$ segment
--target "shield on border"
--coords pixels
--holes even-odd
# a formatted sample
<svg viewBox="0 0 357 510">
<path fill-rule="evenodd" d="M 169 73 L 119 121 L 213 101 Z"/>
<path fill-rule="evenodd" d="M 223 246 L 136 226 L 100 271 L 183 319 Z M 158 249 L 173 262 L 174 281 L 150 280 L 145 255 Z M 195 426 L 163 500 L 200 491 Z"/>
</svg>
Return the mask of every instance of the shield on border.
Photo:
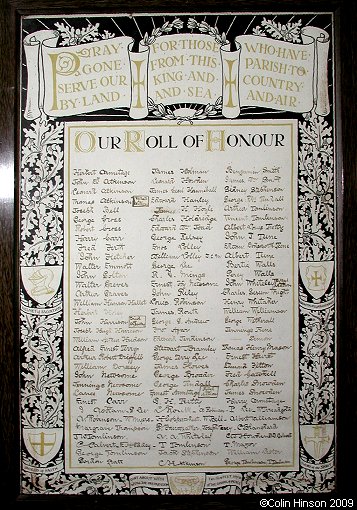
<svg viewBox="0 0 357 510">
<path fill-rule="evenodd" d="M 313 262 L 300 262 L 300 275 L 305 288 L 313 298 L 319 299 L 325 294 L 331 282 L 334 266 L 334 261 L 321 261 L 317 262 L 311 261 Z"/>
<path fill-rule="evenodd" d="M 206 478 L 204 473 L 178 473 L 176 474 L 168 474 L 168 479 L 170 490 L 173 495 L 181 495 L 185 494 L 190 495 L 198 495 L 202 494 L 205 484 Z"/>
<path fill-rule="evenodd" d="M 30 297 L 39 304 L 44 304 L 52 298 L 57 293 L 60 283 L 62 275 L 62 266 L 22 266 L 21 271 L 22 281 L 25 288 Z"/>
<path fill-rule="evenodd" d="M 306 451 L 310 456 L 316 460 L 321 460 L 329 451 L 331 447 L 334 437 L 334 424 L 314 424 L 312 425 L 301 425 L 300 430 L 302 443 Z"/>
<path fill-rule="evenodd" d="M 41 464 L 45 464 L 52 460 L 57 454 L 61 446 L 63 437 L 63 430 L 60 428 L 25 428 L 23 431 L 24 442 L 29 454 Z"/>
</svg>

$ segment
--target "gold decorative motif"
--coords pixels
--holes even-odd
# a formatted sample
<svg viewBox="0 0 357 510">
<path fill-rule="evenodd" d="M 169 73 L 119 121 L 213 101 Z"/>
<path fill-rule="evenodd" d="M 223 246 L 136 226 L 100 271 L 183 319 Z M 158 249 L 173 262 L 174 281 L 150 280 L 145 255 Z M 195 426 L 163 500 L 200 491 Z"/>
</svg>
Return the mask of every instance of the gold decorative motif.
<svg viewBox="0 0 357 510">
<path fill-rule="evenodd" d="M 58 291 L 62 275 L 62 266 L 36 266 L 30 267 L 22 265 L 21 270 L 22 281 L 28 295 L 35 301 L 40 304 L 44 304 L 52 298 Z"/>
<path fill-rule="evenodd" d="M 300 262 L 300 273 L 302 281 L 306 289 L 313 298 L 320 299 L 325 294 L 329 287 L 331 282 L 334 266 L 333 261 L 325 261 L 317 262 L 311 261 L 313 262 Z"/>
<path fill-rule="evenodd" d="M 29 454 L 41 464 L 45 464 L 52 460 L 57 454 L 62 443 L 63 433 L 62 429 L 56 428 L 44 429 L 46 428 L 30 429 L 25 428 L 23 434 L 24 442 Z"/>
<path fill-rule="evenodd" d="M 202 494 L 205 484 L 205 474 L 203 473 L 187 474 L 184 473 L 180 474 L 168 474 L 168 480 L 170 489 L 173 495 L 182 495 L 187 494 L 194 495 L 198 495 Z"/>
<path fill-rule="evenodd" d="M 316 424 L 314 425 L 305 425 L 301 426 L 301 437 L 303 445 L 306 451 L 316 460 L 321 460 L 329 451 L 333 441 L 334 433 L 334 428 L 333 424 Z"/>
</svg>

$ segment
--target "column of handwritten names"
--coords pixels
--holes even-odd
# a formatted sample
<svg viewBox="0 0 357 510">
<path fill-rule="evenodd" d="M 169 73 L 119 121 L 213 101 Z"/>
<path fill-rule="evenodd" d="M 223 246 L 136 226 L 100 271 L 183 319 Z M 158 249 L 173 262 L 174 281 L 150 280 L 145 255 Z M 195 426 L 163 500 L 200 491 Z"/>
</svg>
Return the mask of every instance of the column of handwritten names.
<svg viewBox="0 0 357 510">
<path fill-rule="evenodd" d="M 218 471 L 293 467 L 296 459 L 295 408 L 295 295 L 293 167 L 289 124 L 278 129 L 285 133 L 286 145 L 266 146 L 263 163 L 257 148 L 252 147 L 249 159 L 240 157 L 244 152 L 224 132 L 202 127 L 202 139 L 209 140 L 205 146 L 179 149 L 185 127 L 165 128 L 170 135 L 165 139 L 154 123 L 145 125 L 145 137 L 132 136 L 132 144 L 121 144 L 127 128 L 119 123 L 106 130 L 107 136 L 97 127 L 96 158 L 88 151 L 72 151 L 67 171 L 67 245 L 66 344 L 68 364 L 66 372 L 68 421 L 66 458 L 68 470 L 80 472 L 89 468 L 95 471 Z M 264 125 L 237 125 L 229 126 L 232 132 L 259 134 L 268 130 Z"/>
</svg>

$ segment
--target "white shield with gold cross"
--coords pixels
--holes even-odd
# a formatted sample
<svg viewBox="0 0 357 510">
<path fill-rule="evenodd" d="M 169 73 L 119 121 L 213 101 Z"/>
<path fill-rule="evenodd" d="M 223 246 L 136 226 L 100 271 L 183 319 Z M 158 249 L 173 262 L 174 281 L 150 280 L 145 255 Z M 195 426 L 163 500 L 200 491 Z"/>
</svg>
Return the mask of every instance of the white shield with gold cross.
<svg viewBox="0 0 357 510">
<path fill-rule="evenodd" d="M 42 464 L 46 464 L 56 456 L 62 444 L 63 430 L 59 428 L 38 428 L 34 429 L 26 428 L 23 431 L 24 442 L 29 454 L 35 459 Z"/>
<path fill-rule="evenodd" d="M 177 473 L 175 474 L 168 474 L 168 479 L 170 490 L 173 495 L 181 495 L 185 494 L 190 495 L 198 495 L 202 494 L 205 484 L 206 478 L 204 473 Z"/>
<path fill-rule="evenodd" d="M 316 460 L 321 460 L 329 451 L 331 447 L 334 437 L 334 424 L 317 424 L 313 425 L 301 425 L 301 437 L 302 443 L 306 451 L 310 456 Z"/>
<path fill-rule="evenodd" d="M 322 297 L 330 286 L 332 276 L 334 267 L 334 261 L 322 261 L 320 262 L 300 262 L 300 273 L 302 281 L 306 289 L 310 294 L 314 298 L 318 299 Z"/>
<path fill-rule="evenodd" d="M 62 273 L 62 266 L 22 266 L 21 269 L 22 281 L 28 295 L 35 301 L 40 304 L 44 304 L 52 298 L 57 292 L 61 281 Z"/>
</svg>

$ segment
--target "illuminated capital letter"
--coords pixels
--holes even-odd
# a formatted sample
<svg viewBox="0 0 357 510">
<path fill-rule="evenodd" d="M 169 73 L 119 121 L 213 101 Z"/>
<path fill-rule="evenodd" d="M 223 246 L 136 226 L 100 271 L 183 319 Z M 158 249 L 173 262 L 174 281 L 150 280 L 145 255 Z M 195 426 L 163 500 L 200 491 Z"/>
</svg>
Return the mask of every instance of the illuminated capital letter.
<svg viewBox="0 0 357 510">
<path fill-rule="evenodd" d="M 48 55 L 51 61 L 52 67 L 52 74 L 53 96 L 53 102 L 51 110 L 58 110 L 57 95 L 57 76 L 69 76 L 77 72 L 80 66 L 80 61 L 79 57 L 75 54 L 70 52 L 62 52 L 57 54 L 53 53 Z"/>
<path fill-rule="evenodd" d="M 142 131 L 136 131 L 132 130 L 134 131 L 125 131 L 125 146 L 124 150 L 127 152 L 144 152 L 144 148 L 145 132 L 141 130 Z"/>
<path fill-rule="evenodd" d="M 224 130 L 214 131 L 208 130 L 207 132 L 207 136 L 206 140 L 207 140 L 206 150 L 210 152 L 212 152 L 215 150 L 224 151 L 225 149 L 225 132 Z M 218 148 L 214 148 L 213 144 L 218 144 Z"/>
<path fill-rule="evenodd" d="M 76 151 L 85 153 L 92 152 L 95 150 L 96 142 L 95 136 L 93 132 L 85 131 L 80 131 L 75 134 L 75 136 L 74 143 Z"/>
</svg>

